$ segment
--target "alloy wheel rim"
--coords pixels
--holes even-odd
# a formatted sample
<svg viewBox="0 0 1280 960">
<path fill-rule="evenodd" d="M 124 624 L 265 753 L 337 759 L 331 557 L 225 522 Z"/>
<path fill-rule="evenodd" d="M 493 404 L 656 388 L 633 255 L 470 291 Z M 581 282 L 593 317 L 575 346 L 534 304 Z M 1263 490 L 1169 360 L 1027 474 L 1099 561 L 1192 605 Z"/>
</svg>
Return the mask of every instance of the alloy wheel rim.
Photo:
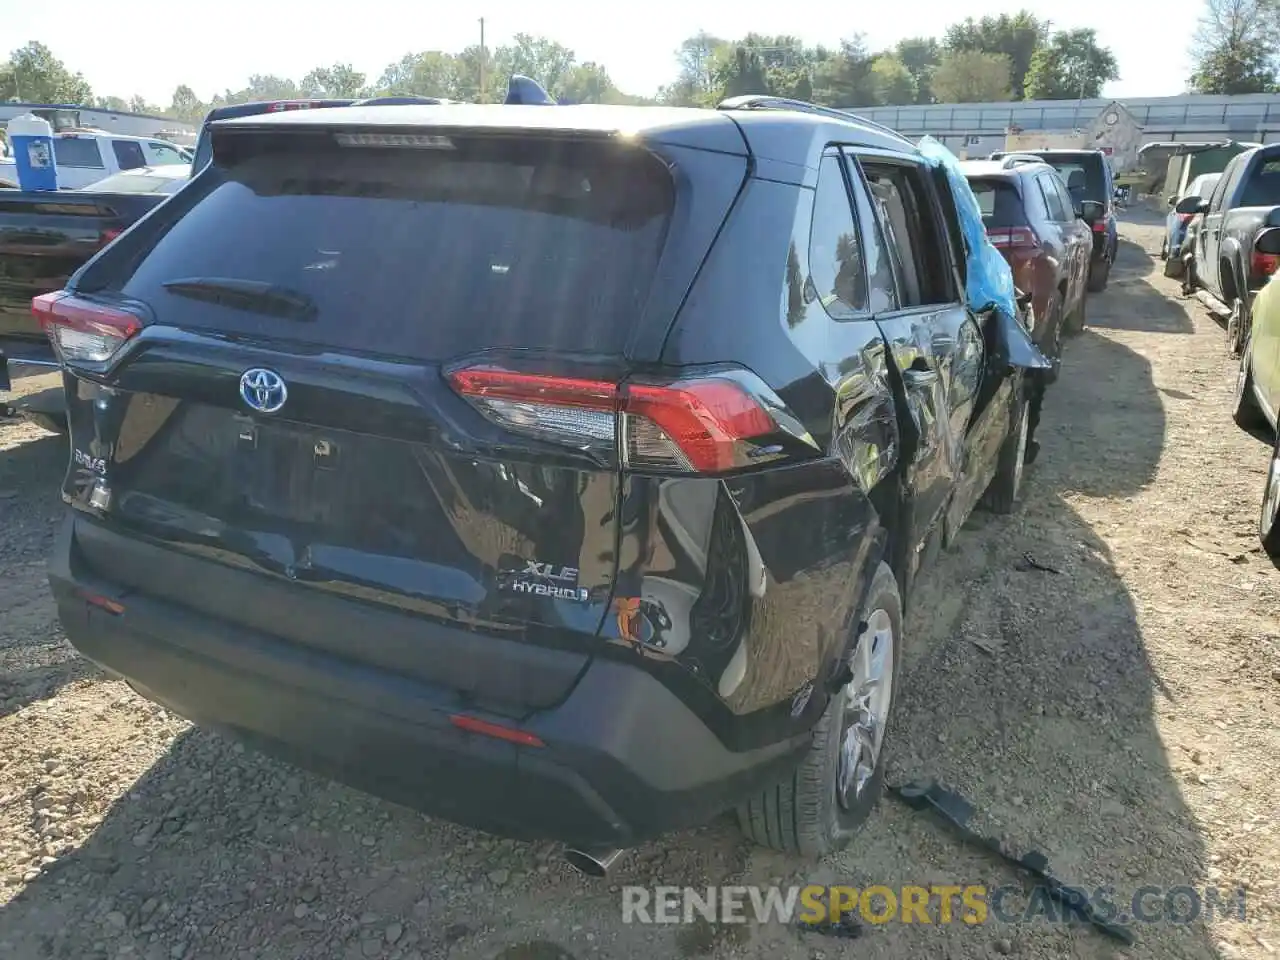
<svg viewBox="0 0 1280 960">
<path fill-rule="evenodd" d="M 1014 467 L 1013 490 L 1015 500 L 1019 494 L 1023 475 L 1029 430 L 1029 402 L 1024 401 L 1022 407 L 1019 430 L 1018 444 Z"/>
<path fill-rule="evenodd" d="M 846 687 L 845 728 L 841 742 L 837 786 L 837 798 L 844 809 L 851 809 L 863 796 L 878 766 L 893 692 L 892 670 L 895 638 L 892 619 L 886 611 L 878 608 L 869 619 L 849 662 L 852 677 Z"/>
<path fill-rule="evenodd" d="M 1261 510 L 1259 522 L 1259 536 L 1263 539 L 1267 538 L 1275 527 L 1277 516 L 1280 512 L 1280 444 L 1278 444 L 1271 457 Z"/>
</svg>

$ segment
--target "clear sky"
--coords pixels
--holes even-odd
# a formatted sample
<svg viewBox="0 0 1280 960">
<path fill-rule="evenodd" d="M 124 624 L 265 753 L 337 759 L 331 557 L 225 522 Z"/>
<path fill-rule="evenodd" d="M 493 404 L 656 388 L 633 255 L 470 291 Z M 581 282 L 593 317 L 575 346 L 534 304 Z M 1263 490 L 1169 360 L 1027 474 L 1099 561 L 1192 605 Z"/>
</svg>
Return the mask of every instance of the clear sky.
<svg viewBox="0 0 1280 960">
<path fill-rule="evenodd" d="M 103 0 L 0 0 L 0 54 L 32 39 L 44 42 L 70 67 L 83 73 L 98 95 L 141 96 L 166 106 L 176 85 L 186 82 L 203 100 L 227 88 L 239 89 L 254 72 L 299 78 L 316 66 L 348 61 L 375 80 L 385 65 L 406 53 L 430 49 L 456 51 L 479 40 L 479 17 L 485 16 L 487 45 L 501 45 L 518 32 L 547 35 L 573 49 L 579 60 L 604 63 L 620 90 L 648 96 L 675 74 L 673 52 L 682 40 L 700 29 L 731 39 L 747 32 L 796 35 L 805 43 L 834 45 L 842 37 L 862 32 L 873 49 L 889 46 L 905 36 L 939 34 L 952 21 L 1026 8 L 1062 29 L 1092 27 L 1117 56 L 1121 79 L 1106 88 L 1107 96 L 1156 96 L 1183 93 L 1189 70 L 1187 48 L 1204 0 L 1167 0 L 1155 5 L 1115 0 L 821 0 L 790 4 L 773 0 L 640 0 L 634 3 L 589 3 L 584 0 L 480 0 L 478 4 L 392 0 L 319 0 L 307 4 L 277 0 L 222 0 L 214 5 L 182 3 L 109 5 Z"/>
</svg>

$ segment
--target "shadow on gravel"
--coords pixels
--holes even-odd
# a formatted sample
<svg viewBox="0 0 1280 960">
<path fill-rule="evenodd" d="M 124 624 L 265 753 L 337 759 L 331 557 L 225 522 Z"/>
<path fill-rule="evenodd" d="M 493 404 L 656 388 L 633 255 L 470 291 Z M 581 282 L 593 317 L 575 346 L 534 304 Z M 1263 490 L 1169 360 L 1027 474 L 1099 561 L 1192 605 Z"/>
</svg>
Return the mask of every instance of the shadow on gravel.
<svg viewBox="0 0 1280 960">
<path fill-rule="evenodd" d="M 44 561 L 48 554 L 63 509 L 58 490 L 67 462 L 66 439 L 9 421 L 0 421 L 0 429 L 22 432 L 28 438 L 0 451 L 0 718 L 20 710 L 33 702 L 54 696 L 63 687 L 72 682 L 102 676 L 98 670 L 74 654 L 57 625 L 56 612 L 46 586 Z"/>
<path fill-rule="evenodd" d="M 1169 909 L 1168 890 L 1190 886 L 1203 890 L 1208 867 L 1204 841 L 1182 794 L 1182 780 L 1166 754 L 1154 716 L 1154 700 L 1169 696 L 1152 667 L 1132 598 L 1102 536 L 1067 501 L 1070 494 L 1119 499 L 1134 497 L 1153 480 L 1162 448 L 1165 416 L 1146 359 L 1095 332 L 1068 344 L 1062 377 L 1047 396 L 1042 456 L 1031 470 L 1021 513 L 1010 518 L 977 516 L 959 543 L 925 575 L 909 627 L 917 641 L 905 674 L 896 734 L 896 779 L 934 777 L 959 789 L 977 808 L 984 833 L 1004 838 L 1016 852 L 1042 850 L 1058 878 L 1086 889 L 1108 888 L 1117 912 L 1131 915 L 1134 896 L 1142 887 L 1161 888 L 1147 900 L 1160 912 Z M 944 830 L 906 823 L 920 816 L 892 807 L 884 813 L 891 831 L 863 841 L 845 859 L 863 861 L 859 875 L 881 877 L 884 861 L 900 865 L 888 882 L 909 882 L 927 862 L 933 877 L 976 876 L 994 884 L 1018 884 L 1014 874 L 957 845 Z M 1016 955 L 1110 957 L 1118 945 L 1094 931 L 1037 923 L 998 933 L 1011 938 Z M 1173 923 L 1134 925 L 1138 943 L 1128 957 L 1218 957 L 1204 923 Z M 1122 276 L 1101 299 L 1121 300 L 1130 278 Z M 924 830 L 929 838 L 908 840 L 908 853 L 894 853 L 897 840 Z M 928 948 L 926 936 L 912 939 L 913 952 Z M 1015 896 L 1010 902 L 1015 913 L 1027 902 Z"/>
<path fill-rule="evenodd" d="M 1145 278 L 1152 266 L 1153 256 L 1137 243 L 1121 238 L 1118 245 L 1117 258 L 1107 289 L 1101 293 L 1090 294 L 1088 300 L 1088 326 L 1108 329 L 1181 334 L 1194 333 L 1194 325 L 1179 303 L 1151 285 Z M 1070 343 L 1065 349 L 1070 352 Z"/>
</svg>

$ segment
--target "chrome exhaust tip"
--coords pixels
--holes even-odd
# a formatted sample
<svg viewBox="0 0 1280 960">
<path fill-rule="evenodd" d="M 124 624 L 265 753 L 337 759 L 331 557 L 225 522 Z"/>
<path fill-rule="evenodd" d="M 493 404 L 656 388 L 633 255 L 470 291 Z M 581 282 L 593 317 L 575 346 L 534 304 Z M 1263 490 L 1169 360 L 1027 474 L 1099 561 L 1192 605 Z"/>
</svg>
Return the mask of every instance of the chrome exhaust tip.
<svg viewBox="0 0 1280 960">
<path fill-rule="evenodd" d="M 575 869 L 582 874 L 595 878 L 604 878 L 612 866 L 623 853 L 621 849 L 587 850 L 581 850 L 574 848 L 567 848 L 564 853 L 564 859 Z"/>
</svg>

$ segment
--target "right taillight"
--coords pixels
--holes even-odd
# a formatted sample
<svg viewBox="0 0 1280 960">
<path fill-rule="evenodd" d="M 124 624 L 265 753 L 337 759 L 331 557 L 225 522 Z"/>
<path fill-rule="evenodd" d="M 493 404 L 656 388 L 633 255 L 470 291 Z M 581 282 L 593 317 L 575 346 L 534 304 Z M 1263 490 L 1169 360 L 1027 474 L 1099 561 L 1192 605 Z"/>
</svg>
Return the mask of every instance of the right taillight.
<svg viewBox="0 0 1280 960">
<path fill-rule="evenodd" d="M 1280 256 L 1256 251 L 1252 255 L 1252 272 L 1255 277 L 1268 277 L 1276 273 L 1280 266 Z"/>
<path fill-rule="evenodd" d="M 108 360 L 143 327 L 140 317 L 121 309 L 86 300 L 62 290 L 35 297 L 32 302 L 33 314 L 50 340 L 60 358 L 67 363 L 102 363 Z"/>
<path fill-rule="evenodd" d="M 622 382 L 529 374 L 486 365 L 458 369 L 447 376 L 452 387 L 489 419 L 512 431 L 583 450 L 617 455 L 623 466 L 635 470 L 689 473 L 719 473 L 775 461 L 799 453 L 812 456 L 820 449 L 770 390 L 752 375 L 737 371 L 666 381 Z"/>
<path fill-rule="evenodd" d="M 993 246 L 1002 249 L 1027 249 L 1039 247 L 1039 241 L 1035 231 L 1028 227 L 988 229 L 988 238 Z"/>
</svg>

